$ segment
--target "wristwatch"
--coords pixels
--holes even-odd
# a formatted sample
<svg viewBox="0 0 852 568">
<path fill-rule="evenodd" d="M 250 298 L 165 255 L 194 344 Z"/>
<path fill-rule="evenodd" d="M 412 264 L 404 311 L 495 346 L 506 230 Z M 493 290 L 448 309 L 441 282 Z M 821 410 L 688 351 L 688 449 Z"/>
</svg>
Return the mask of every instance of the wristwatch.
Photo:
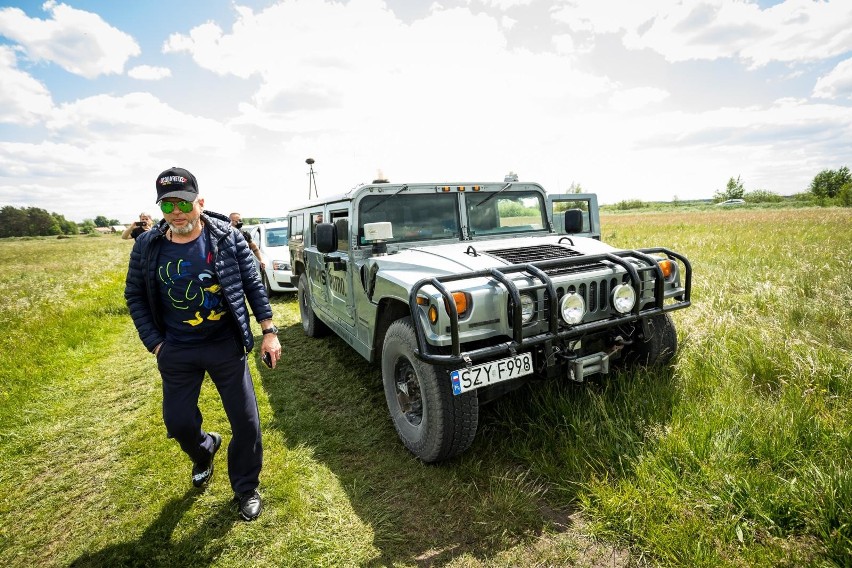
<svg viewBox="0 0 852 568">
<path fill-rule="evenodd" d="M 266 329 L 262 330 L 262 334 L 277 334 L 279 333 L 279 329 L 273 324 L 272 326 Z"/>
</svg>

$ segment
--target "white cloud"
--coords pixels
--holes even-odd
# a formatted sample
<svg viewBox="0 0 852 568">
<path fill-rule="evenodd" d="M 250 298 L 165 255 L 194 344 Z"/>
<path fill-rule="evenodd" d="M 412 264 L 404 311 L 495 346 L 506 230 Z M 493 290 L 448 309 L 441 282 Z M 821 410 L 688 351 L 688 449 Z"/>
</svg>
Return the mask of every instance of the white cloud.
<svg viewBox="0 0 852 568">
<path fill-rule="evenodd" d="M 661 102 L 670 96 L 670 93 L 662 89 L 651 87 L 638 87 L 615 92 L 610 98 L 610 103 L 613 108 L 618 111 L 633 111 L 652 104 Z"/>
<path fill-rule="evenodd" d="M 157 172 L 174 165 L 184 165 L 196 174 L 205 173 L 206 188 L 214 188 L 222 170 L 233 169 L 235 161 L 245 150 L 244 138 L 219 121 L 187 114 L 174 109 L 147 93 L 132 93 L 121 97 L 98 95 L 59 106 L 45 125 L 51 133 L 47 139 L 31 143 L 0 142 L 0 195 L 5 202 L 15 203 L 16 199 L 62 213 L 77 220 L 99 213 L 128 220 L 134 211 L 150 207 L 153 200 L 153 181 Z M 27 181 L 39 190 L 20 192 L 21 183 L 8 183 L 10 179 Z M 123 197 L 112 202 L 109 212 L 102 201 L 106 195 Z"/>
<path fill-rule="evenodd" d="M 132 78 L 142 80 L 149 80 L 154 81 L 170 77 L 172 75 L 171 70 L 167 68 L 145 65 L 139 65 L 128 70 L 127 75 Z"/>
<path fill-rule="evenodd" d="M 503 29 L 510 30 L 517 24 L 517 19 L 512 18 L 504 15 L 500 19 L 501 25 Z"/>
<path fill-rule="evenodd" d="M 567 25 L 576 32 L 611 33 L 623 34 L 623 44 L 630 49 L 651 49 L 663 55 L 668 61 L 711 60 L 722 58 L 740 58 L 752 67 L 759 67 L 774 61 L 787 62 L 813 61 L 842 54 L 852 45 L 852 3 L 841 0 L 814 2 L 810 0 L 788 0 L 762 10 L 757 3 L 738 0 L 703 0 L 692 2 L 677 0 L 658 0 L 626 3 L 620 0 L 564 0 L 563 4 L 552 11 L 554 19 Z"/>
<path fill-rule="evenodd" d="M 494 7 L 498 8 L 502 10 L 530 5 L 533 0 L 479 0 L 479 3 L 485 6 Z"/>
<path fill-rule="evenodd" d="M 32 61 L 47 61 L 57 64 L 67 71 L 90 79 L 105 74 L 121 74 L 128 58 L 140 55 L 140 48 L 131 36 L 109 25 L 97 14 L 73 8 L 67 5 L 50 0 L 43 4 L 43 9 L 51 14 L 51 19 L 29 18 L 20 8 L 0 8 L 0 33 L 19 44 Z"/>
<path fill-rule="evenodd" d="M 191 115 L 178 111 L 147 93 L 133 93 L 123 96 L 99 95 L 64 104 L 57 108 L 46 125 L 55 135 L 70 140 L 79 139 L 89 146 L 101 148 L 103 154 L 124 153 L 127 161 L 136 160 L 140 154 L 147 155 L 162 153 L 193 152 L 206 153 L 220 157 L 233 156 L 242 150 L 242 137 L 234 133 L 220 121 Z"/>
<path fill-rule="evenodd" d="M 818 79 L 814 87 L 813 92 L 814 97 L 831 99 L 838 98 L 847 98 L 852 99 L 852 58 L 841 62 L 828 74 Z"/>
<path fill-rule="evenodd" d="M 35 125 L 49 115 L 53 106 L 52 98 L 46 87 L 27 73 L 17 69 L 15 52 L 10 48 L 0 45 L 0 83 L 3 87 L 0 91 L 0 123 L 6 123 L 28 125 Z"/>
<path fill-rule="evenodd" d="M 345 5 L 296 2 L 277 4 L 257 14 L 242 8 L 230 35 L 211 23 L 192 29 L 188 36 L 172 35 L 164 48 L 166 52 L 188 52 L 199 65 L 219 74 L 246 78 L 257 74 L 263 80 L 251 103 L 242 106 L 245 115 L 239 120 L 272 129 L 293 132 L 312 131 L 333 123 L 335 129 L 356 132 L 381 122 L 427 124 L 454 123 L 483 129 L 501 121 L 508 111 L 529 112 L 536 98 L 546 109 L 563 104 L 569 99 L 592 97 L 609 88 L 609 81 L 575 70 L 570 59 L 552 55 L 508 50 L 499 20 L 463 9 L 437 10 L 429 17 L 405 26 L 378 2 L 358 1 Z"/>
</svg>

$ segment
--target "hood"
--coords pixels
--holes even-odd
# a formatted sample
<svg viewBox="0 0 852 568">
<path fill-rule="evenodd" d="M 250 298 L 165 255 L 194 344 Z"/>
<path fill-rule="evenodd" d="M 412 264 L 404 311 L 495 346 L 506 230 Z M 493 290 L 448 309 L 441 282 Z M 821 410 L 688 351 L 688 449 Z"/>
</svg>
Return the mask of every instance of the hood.
<svg viewBox="0 0 852 568">
<path fill-rule="evenodd" d="M 562 235 L 543 237 L 530 237 L 484 241 L 477 241 L 416 247 L 383 256 L 372 257 L 367 261 L 369 265 L 377 264 L 386 278 L 403 283 L 413 283 L 427 276 L 434 276 L 484 270 L 491 268 L 518 264 L 530 260 L 519 260 L 512 262 L 496 251 L 524 249 L 533 251 L 547 248 L 558 253 L 560 248 L 566 248 L 565 257 L 575 254 L 598 254 L 617 250 L 610 246 L 590 238 L 571 237 L 573 246 Z"/>
</svg>

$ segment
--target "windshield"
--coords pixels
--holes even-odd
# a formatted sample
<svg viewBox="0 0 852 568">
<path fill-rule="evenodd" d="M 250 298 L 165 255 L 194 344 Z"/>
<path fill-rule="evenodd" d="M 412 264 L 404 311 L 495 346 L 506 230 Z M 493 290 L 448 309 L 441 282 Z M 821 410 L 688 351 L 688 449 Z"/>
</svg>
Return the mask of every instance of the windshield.
<svg viewBox="0 0 852 568">
<path fill-rule="evenodd" d="M 265 246 L 273 247 L 280 246 L 285 246 L 288 244 L 287 229 L 287 225 L 282 227 L 270 228 L 265 231 Z"/>
<path fill-rule="evenodd" d="M 387 195 L 367 196 L 361 200 L 359 208 L 359 234 L 360 244 L 364 244 L 364 225 L 368 223 L 381 222 L 392 222 L 393 234 L 392 242 L 400 242 L 454 238 L 459 238 L 459 227 L 457 207 L 457 198 L 455 194 L 409 194 L 401 193 L 396 195 Z"/>
<path fill-rule="evenodd" d="M 545 208 L 540 194 L 536 192 L 505 192 L 496 196 L 492 193 L 472 194 L 466 194 L 467 212 L 471 235 L 476 236 L 495 234 L 517 233 L 537 231 L 543 230 L 546 226 Z"/>
</svg>

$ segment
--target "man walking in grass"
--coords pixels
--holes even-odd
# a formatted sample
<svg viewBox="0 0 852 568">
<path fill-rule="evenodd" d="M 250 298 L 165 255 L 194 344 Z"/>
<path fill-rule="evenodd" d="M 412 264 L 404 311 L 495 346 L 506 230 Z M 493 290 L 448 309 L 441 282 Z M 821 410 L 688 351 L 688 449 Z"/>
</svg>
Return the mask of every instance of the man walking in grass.
<svg viewBox="0 0 852 568">
<path fill-rule="evenodd" d="M 257 490 L 262 462 L 262 448 L 259 415 L 255 393 L 246 357 L 254 345 L 246 303 L 246 299 L 263 331 L 261 354 L 267 365 L 274 368 L 282 353 L 268 299 L 245 240 L 225 216 L 204 210 L 196 178 L 184 168 L 169 168 L 156 179 L 157 202 L 165 217 L 157 226 L 137 237 L 132 250 L 126 281 L 125 296 L 130 313 L 143 344 L 156 356 L 163 387 L 163 416 L 168 436 L 176 440 L 193 462 L 191 482 L 198 488 L 207 486 L 213 474 L 215 456 L 222 442 L 220 434 L 202 430 L 202 415 L 197 403 L 206 371 L 217 388 L 234 435 L 228 446 L 228 471 L 240 516 L 250 522 L 262 512 L 262 499 Z"/>
</svg>

